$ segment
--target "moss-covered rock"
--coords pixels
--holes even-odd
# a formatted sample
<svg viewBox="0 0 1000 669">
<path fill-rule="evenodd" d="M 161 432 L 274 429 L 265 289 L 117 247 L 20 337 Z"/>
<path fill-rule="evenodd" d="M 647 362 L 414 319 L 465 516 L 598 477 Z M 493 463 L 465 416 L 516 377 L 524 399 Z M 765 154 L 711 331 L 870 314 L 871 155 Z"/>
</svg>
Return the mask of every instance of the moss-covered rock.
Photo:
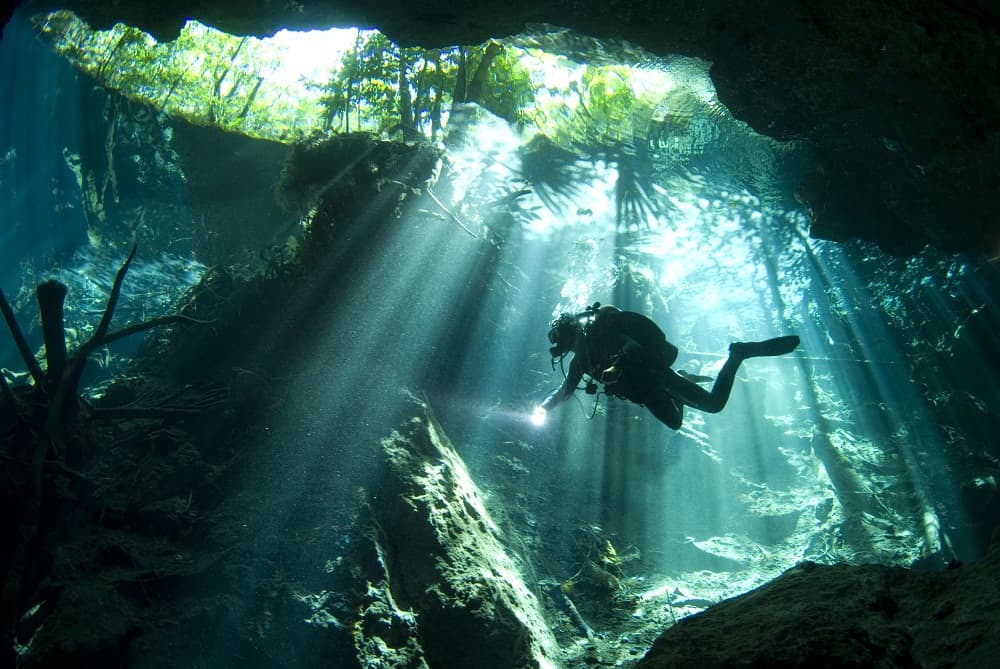
<svg viewBox="0 0 1000 669">
<path fill-rule="evenodd" d="M 503 530 L 493 521 L 480 492 L 464 463 L 429 410 L 424 416 L 413 418 L 381 443 L 387 463 L 385 476 L 371 502 L 378 528 L 376 539 L 385 573 L 385 587 L 400 612 L 413 612 L 415 632 L 428 665 L 437 669 L 452 667 L 542 668 L 558 666 L 558 649 L 544 617 L 540 603 L 523 576 L 521 565 L 507 544 Z M 382 625 L 364 637 L 369 644 L 372 633 L 392 647 L 395 625 Z"/>
</svg>

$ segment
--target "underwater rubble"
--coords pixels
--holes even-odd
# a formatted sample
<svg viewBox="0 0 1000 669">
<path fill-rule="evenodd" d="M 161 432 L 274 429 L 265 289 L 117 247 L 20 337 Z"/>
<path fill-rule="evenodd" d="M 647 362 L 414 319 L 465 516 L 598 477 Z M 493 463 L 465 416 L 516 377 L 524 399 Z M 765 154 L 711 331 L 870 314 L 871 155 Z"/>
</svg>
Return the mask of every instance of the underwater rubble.
<svg viewBox="0 0 1000 669">
<path fill-rule="evenodd" d="M 585 606 L 601 579 L 592 573 L 574 588 L 537 582 L 523 540 L 502 513 L 493 514 L 498 500 L 481 489 L 425 401 L 410 397 L 411 415 L 377 445 L 380 475 L 376 484 L 354 496 L 340 523 L 315 528 L 307 518 L 350 495 L 343 488 L 316 486 L 297 509 L 301 519 L 272 535 L 265 517 L 272 512 L 251 488 L 221 490 L 239 467 L 233 462 L 208 462 L 176 425 L 136 462 L 135 443 L 115 445 L 117 477 L 102 462 L 89 474 L 105 482 L 98 509 L 96 491 L 76 491 L 85 501 L 72 515 L 78 523 L 53 548 L 50 573 L 37 593 L 41 600 L 18 623 L 23 667 L 79 666 L 79 662 L 138 667 L 208 666 L 219 661 L 221 650 L 245 666 L 292 667 L 319 663 L 335 667 L 530 668 L 599 666 L 674 667 L 870 666 L 879 667 L 986 666 L 996 651 L 989 632 L 997 623 L 997 547 L 981 562 L 935 572 L 886 567 L 801 564 L 759 589 L 720 603 L 698 601 L 677 587 L 663 602 L 659 616 L 596 619 L 587 607 L 592 629 L 572 602 Z M 326 562 L 303 564 L 273 548 L 303 541 L 328 546 Z M 646 653 L 649 631 L 638 624 L 668 629 Z M 614 571 L 615 560 L 604 554 L 592 570 Z M 259 585 L 246 591 L 242 585 L 254 574 Z M 682 614 L 670 621 L 666 616 L 671 608 Z"/>
</svg>

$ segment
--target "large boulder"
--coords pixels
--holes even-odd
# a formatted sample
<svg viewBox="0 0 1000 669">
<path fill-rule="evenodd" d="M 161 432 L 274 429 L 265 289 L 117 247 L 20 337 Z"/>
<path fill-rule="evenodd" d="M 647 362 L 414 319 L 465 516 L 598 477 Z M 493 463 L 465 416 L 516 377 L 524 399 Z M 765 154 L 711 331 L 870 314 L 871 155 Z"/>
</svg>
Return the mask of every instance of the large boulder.
<svg viewBox="0 0 1000 669">
<path fill-rule="evenodd" d="M 995 667 L 1000 643 L 994 632 L 1000 622 L 998 595 L 1000 591 L 1000 546 L 995 543 L 992 552 L 980 562 L 938 573 L 872 565 L 861 566 L 801 564 L 766 585 L 683 620 L 663 634 L 635 669 L 741 667 L 877 667 L 883 669 L 910 667 Z"/>
<path fill-rule="evenodd" d="M 493 518 L 468 469 L 426 406 L 424 415 L 412 418 L 381 443 L 386 462 L 385 474 L 370 500 L 375 529 L 373 534 L 379 568 L 370 578 L 362 617 L 355 626 L 355 638 L 362 666 L 428 666 L 438 669 L 477 667 L 481 669 L 545 668 L 558 666 L 558 647 L 542 613 L 540 602 L 524 580 L 520 561 L 505 542 L 505 533 Z"/>
</svg>

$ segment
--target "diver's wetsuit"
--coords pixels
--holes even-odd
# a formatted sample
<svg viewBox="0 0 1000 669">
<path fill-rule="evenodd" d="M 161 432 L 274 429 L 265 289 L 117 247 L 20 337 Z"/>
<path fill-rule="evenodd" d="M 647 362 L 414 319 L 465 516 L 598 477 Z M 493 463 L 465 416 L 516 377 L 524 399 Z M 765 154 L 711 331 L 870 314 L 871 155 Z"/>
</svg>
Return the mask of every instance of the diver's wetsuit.
<svg viewBox="0 0 1000 669">
<path fill-rule="evenodd" d="M 544 400 L 541 407 L 547 411 L 573 394 L 584 374 L 600 382 L 605 371 L 614 366 L 621 370 L 617 381 L 604 383 L 606 392 L 645 406 L 658 419 L 672 429 L 679 429 L 682 423 L 684 404 L 708 413 L 718 413 L 727 404 L 739 365 L 748 357 L 786 353 L 798 346 L 798 336 L 784 337 L 757 343 L 735 343 L 730 346 L 730 354 L 710 392 L 671 369 L 678 352 L 654 322 L 638 313 L 622 311 L 608 304 L 599 308 L 588 325 L 577 328 L 573 350 L 574 356 L 564 383 Z"/>
</svg>

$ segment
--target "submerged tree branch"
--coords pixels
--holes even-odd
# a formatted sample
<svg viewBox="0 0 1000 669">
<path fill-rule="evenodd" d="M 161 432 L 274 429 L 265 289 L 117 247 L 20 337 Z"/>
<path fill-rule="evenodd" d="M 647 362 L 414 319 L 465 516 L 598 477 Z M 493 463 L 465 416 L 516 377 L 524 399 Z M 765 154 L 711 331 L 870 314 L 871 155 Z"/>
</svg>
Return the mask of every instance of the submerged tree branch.
<svg viewBox="0 0 1000 669">
<path fill-rule="evenodd" d="M 50 392 L 62 377 L 68 360 L 65 335 L 64 316 L 64 303 L 68 288 L 63 284 L 55 280 L 49 280 L 37 285 L 36 294 L 39 305 L 45 349 L 46 363 L 45 384 L 46 392 Z"/>
<path fill-rule="evenodd" d="M 127 258 L 117 273 L 102 317 L 93 335 L 68 357 L 63 310 L 67 287 L 57 281 L 46 281 L 38 286 L 37 291 L 45 344 L 47 369 L 44 373 L 32 354 L 6 297 L 0 291 L 0 308 L 22 357 L 39 390 L 37 402 L 33 402 L 30 411 L 24 411 L 4 377 L 0 374 L 0 396 L 10 400 L 16 419 L 30 424 L 33 437 L 29 449 L 30 474 L 22 496 L 22 507 L 17 529 L 16 543 L 11 555 L 0 597 L 0 627 L 6 644 L 13 640 L 15 627 L 31 577 L 30 565 L 37 546 L 36 539 L 41 527 L 45 471 L 52 465 L 85 480 L 85 476 L 70 468 L 63 459 L 49 460 L 48 453 L 55 451 L 57 455 L 69 452 L 77 440 L 72 437 L 81 402 L 79 385 L 87 359 L 99 346 L 160 325 L 177 322 L 204 324 L 208 322 L 176 314 L 128 326 L 114 332 L 109 332 L 125 276 L 137 250 L 134 244 Z M 164 407 L 156 413 L 189 413 L 184 407 Z M 150 414 L 137 408 L 129 412 L 134 416 Z M 35 408 L 44 408 L 44 413 L 40 415 Z"/>
<path fill-rule="evenodd" d="M 16 400 L 11 389 L 2 373 L 0 373 L 0 391 L 5 398 L 6 398 L 13 404 Z"/>
<path fill-rule="evenodd" d="M 2 290 L 0 290 L 0 310 L 2 312 L 9 330 L 14 340 L 16 346 L 24 362 L 36 385 L 41 386 L 44 379 L 44 374 L 40 366 L 33 356 L 22 331 L 16 320 L 15 314 Z"/>
<path fill-rule="evenodd" d="M 95 349 L 99 346 L 108 344 L 128 336 L 163 325 L 179 322 L 200 325 L 209 325 L 216 322 L 197 319 L 179 314 L 174 314 L 153 319 L 140 323 L 134 324 L 108 334 L 99 342 L 94 346 Z"/>
<path fill-rule="evenodd" d="M 137 251 L 137 245 L 134 243 L 127 258 L 117 273 L 112 287 L 104 313 L 100 322 L 91 339 L 99 340 L 103 338 L 110 326 L 119 297 L 124 279 L 130 265 Z"/>
<path fill-rule="evenodd" d="M 428 186 L 426 190 L 427 193 L 442 210 L 456 223 L 473 238 L 478 239 L 478 235 L 465 225 L 462 220 L 439 199 Z"/>
</svg>

